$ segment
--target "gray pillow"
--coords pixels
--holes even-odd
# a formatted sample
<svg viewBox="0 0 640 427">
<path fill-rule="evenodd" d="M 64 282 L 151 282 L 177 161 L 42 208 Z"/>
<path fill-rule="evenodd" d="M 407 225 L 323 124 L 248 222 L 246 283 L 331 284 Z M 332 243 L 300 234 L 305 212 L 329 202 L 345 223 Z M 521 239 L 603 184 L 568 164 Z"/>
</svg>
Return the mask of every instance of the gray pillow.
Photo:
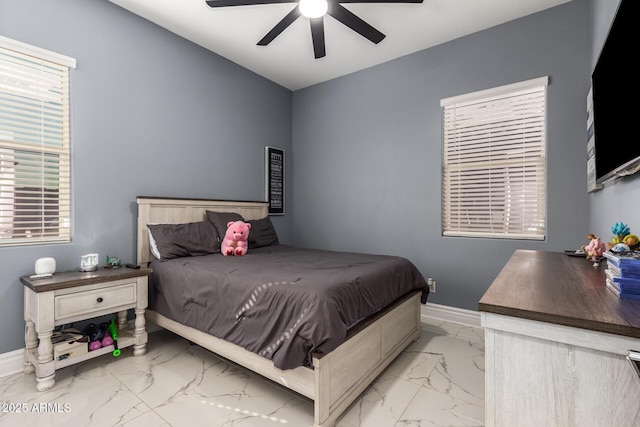
<svg viewBox="0 0 640 427">
<path fill-rule="evenodd" d="M 261 219 L 245 221 L 252 225 L 251 226 L 248 240 L 249 248 L 256 248 L 275 245 L 279 245 L 279 240 L 275 229 L 269 217 L 266 217 Z"/>
<path fill-rule="evenodd" d="M 218 238 L 218 244 L 223 240 L 227 230 L 227 224 L 231 221 L 244 221 L 244 218 L 239 214 L 231 212 L 215 212 L 206 210 L 206 216 L 209 222 L 213 224 L 217 232 Z"/>
<path fill-rule="evenodd" d="M 161 260 L 167 260 L 179 257 L 196 256 L 200 256 L 220 252 L 220 245 L 217 238 L 217 233 L 215 227 L 209 221 L 203 221 L 199 222 L 178 224 L 149 224 L 150 241 L 155 243 L 155 248 L 152 247 L 152 253 Z"/>
</svg>

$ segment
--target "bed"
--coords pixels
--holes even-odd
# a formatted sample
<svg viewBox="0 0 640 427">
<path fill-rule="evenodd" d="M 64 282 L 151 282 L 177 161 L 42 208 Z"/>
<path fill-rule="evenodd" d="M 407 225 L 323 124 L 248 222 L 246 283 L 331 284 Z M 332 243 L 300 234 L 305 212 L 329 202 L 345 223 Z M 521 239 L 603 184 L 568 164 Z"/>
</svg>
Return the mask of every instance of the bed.
<svg viewBox="0 0 640 427">
<path fill-rule="evenodd" d="M 150 308 L 146 314 L 147 319 L 229 360 L 312 400 L 314 404 L 314 426 L 329 427 L 402 350 L 420 336 L 420 302 L 426 302 L 428 291 L 424 279 L 413 265 L 403 258 L 309 250 L 280 245 L 252 248 L 244 257 L 225 257 L 218 253 L 200 253 L 192 257 L 175 256 L 158 262 L 157 242 L 149 243 L 149 228 L 156 237 L 155 227 L 174 224 L 178 227 L 196 223 L 208 226 L 206 220 L 216 213 L 235 213 L 254 225 L 258 237 L 257 227 L 267 216 L 267 202 L 227 201 L 171 198 L 138 197 L 137 262 L 142 266 L 152 265 L 154 272 L 150 279 Z M 262 319 L 253 319 L 251 314 L 259 311 L 274 312 L 275 302 L 284 297 L 273 292 L 298 292 L 302 288 L 313 288 L 316 278 L 304 266 L 311 264 L 328 278 L 346 269 L 366 272 L 370 263 L 380 266 L 390 263 L 386 273 L 378 271 L 371 274 L 384 278 L 385 286 L 374 288 L 367 296 L 365 287 L 346 291 L 313 292 L 319 309 L 298 295 L 281 306 L 292 311 L 279 311 L 268 328 L 255 328 Z M 267 266 L 279 272 L 277 280 L 258 272 L 267 270 Z M 335 280 L 359 285 L 364 272 L 354 280 L 340 277 Z M 344 300 L 359 300 L 354 309 L 341 305 Z M 261 307 L 262 293 L 270 295 L 268 306 Z M 411 275 L 398 266 L 397 262 L 410 264 Z M 311 324 L 308 319 L 329 319 L 326 329 L 321 320 Z M 259 337 L 250 336 L 249 331 L 262 329 Z M 216 287 L 203 284 L 215 278 Z M 212 301 L 225 301 L 216 307 Z M 386 294 L 386 288 L 394 288 L 393 292 Z M 366 318 L 361 314 L 373 310 Z M 373 294 L 383 297 L 374 301 Z M 397 287 L 388 283 L 398 281 Z"/>
</svg>

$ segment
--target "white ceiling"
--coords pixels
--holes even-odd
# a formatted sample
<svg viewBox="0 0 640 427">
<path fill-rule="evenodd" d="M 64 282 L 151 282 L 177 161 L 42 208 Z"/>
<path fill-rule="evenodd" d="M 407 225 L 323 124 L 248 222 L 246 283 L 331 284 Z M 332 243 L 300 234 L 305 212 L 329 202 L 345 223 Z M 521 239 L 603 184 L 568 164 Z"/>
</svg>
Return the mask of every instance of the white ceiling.
<svg viewBox="0 0 640 427">
<path fill-rule="evenodd" d="M 296 90 L 403 56 L 530 14 L 565 3 L 571 0 L 426 0 L 418 4 L 350 3 L 342 5 L 386 35 L 385 39 L 376 45 L 329 16 L 324 17 L 326 56 L 320 59 L 314 59 L 309 20 L 301 16 L 267 46 L 256 46 L 257 42 L 288 13 L 296 6 L 292 3 L 211 8 L 202 0 L 108 0 L 114 3 L 291 90 Z"/>
</svg>

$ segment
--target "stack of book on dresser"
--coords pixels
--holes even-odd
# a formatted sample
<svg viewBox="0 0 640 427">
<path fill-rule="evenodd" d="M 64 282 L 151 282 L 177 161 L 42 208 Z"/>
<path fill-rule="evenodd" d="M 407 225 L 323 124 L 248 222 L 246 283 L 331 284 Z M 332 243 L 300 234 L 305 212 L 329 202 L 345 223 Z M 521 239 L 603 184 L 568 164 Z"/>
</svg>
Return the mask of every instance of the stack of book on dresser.
<svg viewBox="0 0 640 427">
<path fill-rule="evenodd" d="M 631 299 L 640 300 L 640 252 L 627 252 L 622 254 L 618 254 L 607 251 L 603 253 L 607 261 L 607 268 L 605 271 L 607 288 L 619 297 Z"/>
</svg>

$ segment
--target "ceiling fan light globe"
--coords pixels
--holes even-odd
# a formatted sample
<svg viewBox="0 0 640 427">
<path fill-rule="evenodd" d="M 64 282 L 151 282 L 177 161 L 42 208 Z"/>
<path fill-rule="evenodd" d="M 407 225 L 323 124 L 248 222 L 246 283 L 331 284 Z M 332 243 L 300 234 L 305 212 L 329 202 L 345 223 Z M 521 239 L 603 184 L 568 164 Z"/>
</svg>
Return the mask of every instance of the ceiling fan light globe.
<svg viewBox="0 0 640 427">
<path fill-rule="evenodd" d="M 299 9 L 301 14 L 306 17 L 311 18 L 317 18 L 321 17 L 325 15 L 328 9 L 328 4 L 327 0 L 300 0 L 299 5 Z"/>
</svg>

